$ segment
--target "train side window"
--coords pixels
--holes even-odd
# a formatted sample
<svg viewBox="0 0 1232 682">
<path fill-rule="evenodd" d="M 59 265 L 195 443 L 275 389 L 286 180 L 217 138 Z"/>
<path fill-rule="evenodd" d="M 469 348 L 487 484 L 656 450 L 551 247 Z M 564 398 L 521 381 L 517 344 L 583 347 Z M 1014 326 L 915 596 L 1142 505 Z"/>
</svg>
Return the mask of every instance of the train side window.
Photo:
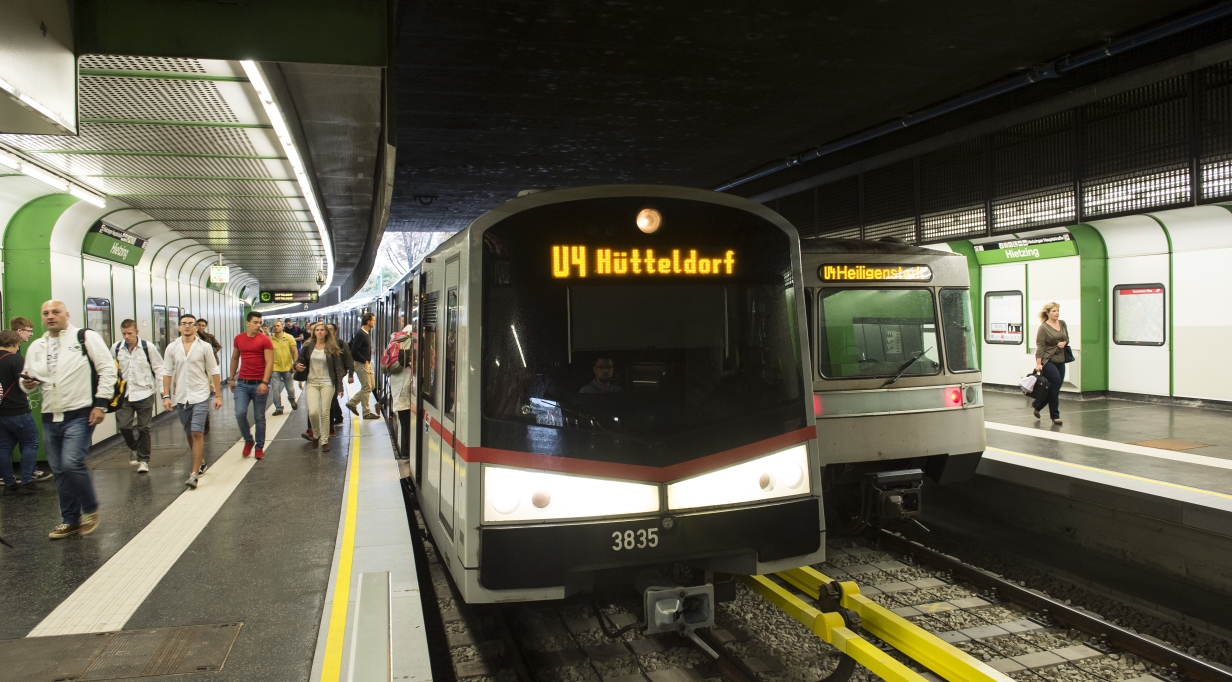
<svg viewBox="0 0 1232 682">
<path fill-rule="evenodd" d="M 112 332 L 111 300 L 103 298 L 86 298 L 86 310 L 87 314 L 86 327 L 100 334 L 109 346 L 113 343 Z"/>
<path fill-rule="evenodd" d="M 977 356 L 977 337 L 975 332 L 969 288 L 949 288 L 941 290 L 940 296 L 943 336 L 948 367 L 951 372 L 965 372 L 978 371 Z"/>
<path fill-rule="evenodd" d="M 985 293 L 984 301 L 985 307 L 984 313 L 985 323 L 984 339 L 986 343 L 993 344 L 1020 345 L 1024 340 L 1024 330 L 1023 295 L 1021 291 L 994 291 Z"/>
<path fill-rule="evenodd" d="M 436 403 L 437 367 L 437 335 L 436 331 L 437 319 L 437 304 L 439 292 L 431 292 L 424 295 L 423 299 L 421 343 L 420 379 L 421 395 L 425 401 L 435 407 Z"/>
<path fill-rule="evenodd" d="M 167 311 L 166 306 L 156 305 L 153 308 L 153 318 L 152 329 L 155 343 L 160 350 L 160 353 L 165 353 L 169 338 L 168 334 Z"/>
<path fill-rule="evenodd" d="M 456 401 L 457 375 L 456 369 L 457 359 L 458 332 L 457 328 L 458 312 L 458 301 L 457 288 L 453 287 L 447 292 L 446 311 L 445 385 L 445 392 L 444 415 L 452 421 L 454 418 L 454 409 Z"/>
<path fill-rule="evenodd" d="M 166 336 L 168 343 L 172 340 L 180 336 L 178 328 L 181 313 L 179 307 L 167 307 L 166 330 Z"/>
<path fill-rule="evenodd" d="M 1166 341 L 1166 290 L 1163 284 L 1131 284 L 1113 286 L 1113 342 L 1118 345 L 1162 346 Z"/>
<path fill-rule="evenodd" d="M 814 310 L 813 306 L 814 294 L 814 290 L 810 288 L 805 288 L 805 305 L 807 330 L 810 353 L 814 356 L 816 355 L 816 344 L 814 336 Z"/>
</svg>

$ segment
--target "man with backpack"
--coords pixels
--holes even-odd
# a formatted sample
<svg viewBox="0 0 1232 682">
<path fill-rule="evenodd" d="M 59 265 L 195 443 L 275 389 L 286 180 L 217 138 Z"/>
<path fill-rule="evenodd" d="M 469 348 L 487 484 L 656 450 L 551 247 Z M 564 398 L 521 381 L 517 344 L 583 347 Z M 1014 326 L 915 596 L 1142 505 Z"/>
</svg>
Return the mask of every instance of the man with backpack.
<svg viewBox="0 0 1232 682">
<path fill-rule="evenodd" d="M 366 311 L 361 318 L 361 326 L 350 343 L 350 351 L 353 359 L 356 364 L 356 372 L 360 378 L 361 389 L 346 404 L 347 408 L 356 415 L 360 414 L 358 407 L 362 405 L 364 419 L 379 419 L 378 415 L 371 411 L 368 405 L 368 399 L 374 388 L 375 380 L 371 362 L 372 348 L 370 332 L 375 324 L 375 314 Z"/>
<path fill-rule="evenodd" d="M 103 421 L 107 410 L 116 401 L 117 369 L 104 340 L 97 332 L 71 326 L 66 305 L 62 301 L 50 300 L 42 305 L 41 316 L 46 332 L 29 345 L 21 387 L 27 394 L 42 386 L 41 408 L 46 451 L 60 505 L 62 521 L 48 536 L 53 539 L 92 534 L 99 524 L 99 508 L 90 473 L 85 461 L 90 445 L 93 428 Z"/>
<path fill-rule="evenodd" d="M 122 341 L 117 342 L 112 348 L 112 353 L 118 363 L 121 375 L 126 383 L 126 401 L 116 412 L 117 427 L 130 450 L 130 464 L 138 465 L 138 474 L 148 473 L 151 450 L 149 425 L 153 415 L 155 396 L 162 371 L 162 358 L 156 347 L 139 338 L 136 321 L 127 318 L 121 324 Z"/>
</svg>

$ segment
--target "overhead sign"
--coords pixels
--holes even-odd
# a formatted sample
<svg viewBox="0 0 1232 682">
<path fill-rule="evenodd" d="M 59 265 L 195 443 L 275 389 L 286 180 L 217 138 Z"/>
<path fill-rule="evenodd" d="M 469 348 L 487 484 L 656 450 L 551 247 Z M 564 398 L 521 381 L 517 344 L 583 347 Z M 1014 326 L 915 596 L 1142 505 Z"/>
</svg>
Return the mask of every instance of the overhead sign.
<svg viewBox="0 0 1232 682">
<path fill-rule="evenodd" d="M 82 244 L 82 253 L 129 265 L 136 265 L 140 260 L 149 241 L 126 232 L 108 226 L 98 221 L 87 231 Z"/>
<path fill-rule="evenodd" d="M 974 246 L 977 262 L 983 265 L 1054 258 L 1079 255 L 1077 246 L 1070 233 L 1066 233 L 1034 238 L 1015 240 Z"/>
<path fill-rule="evenodd" d="M 210 284 L 225 284 L 229 282 L 229 266 L 225 265 L 212 265 L 210 275 Z"/>
<path fill-rule="evenodd" d="M 672 249 L 668 250 L 642 249 L 616 250 L 609 248 L 590 248 L 580 245 L 552 246 L 552 276 L 558 279 L 573 278 L 584 278 L 590 275 L 607 277 L 654 276 L 682 275 L 687 276 L 717 276 L 734 274 L 736 265 L 736 251 L 726 250 L 717 255 L 710 253 L 699 254 L 697 249 Z"/>
<path fill-rule="evenodd" d="M 916 265 L 870 264 L 827 264 L 819 267 L 819 275 L 823 282 L 878 281 L 913 281 L 926 282 L 932 280 L 932 272 L 928 266 Z"/>
<path fill-rule="evenodd" d="M 300 302 L 309 303 L 314 303 L 318 301 L 319 292 L 313 291 L 261 291 L 259 295 L 260 302 L 265 303 L 278 303 L 282 302 L 291 303 L 296 303 Z"/>
</svg>

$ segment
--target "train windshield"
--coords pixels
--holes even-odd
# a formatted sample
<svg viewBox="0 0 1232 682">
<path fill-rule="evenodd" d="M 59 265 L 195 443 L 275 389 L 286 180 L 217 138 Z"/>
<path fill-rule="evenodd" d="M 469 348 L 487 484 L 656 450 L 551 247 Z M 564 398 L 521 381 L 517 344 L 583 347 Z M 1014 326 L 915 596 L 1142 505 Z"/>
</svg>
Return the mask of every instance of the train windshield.
<svg viewBox="0 0 1232 682">
<path fill-rule="evenodd" d="M 932 375 L 941 372 L 939 339 L 932 292 L 928 289 L 893 288 L 889 289 L 822 289 L 819 299 L 818 365 L 823 376 L 832 379 Z"/>
<path fill-rule="evenodd" d="M 517 214 L 485 232 L 483 371 L 483 442 L 486 447 L 655 466 L 662 466 L 754 443 L 806 427 L 806 410 L 791 264 L 791 242 L 778 227 L 742 210 L 679 200 L 655 200 L 665 218 L 662 233 L 650 236 L 638 233 L 632 218 L 643 204 L 624 198 L 551 205 Z"/>
<path fill-rule="evenodd" d="M 950 372 L 978 371 L 976 339 L 969 290 L 968 288 L 956 289 L 942 289 L 940 293 L 940 303 L 947 362 Z"/>
</svg>

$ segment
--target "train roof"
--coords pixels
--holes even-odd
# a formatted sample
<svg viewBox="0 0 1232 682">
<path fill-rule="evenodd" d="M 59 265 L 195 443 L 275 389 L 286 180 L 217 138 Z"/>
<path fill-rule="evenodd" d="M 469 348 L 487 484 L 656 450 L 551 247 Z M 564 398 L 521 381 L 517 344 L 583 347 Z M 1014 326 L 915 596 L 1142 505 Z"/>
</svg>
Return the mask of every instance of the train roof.
<svg viewBox="0 0 1232 682">
<path fill-rule="evenodd" d="M 934 256 L 943 255 L 959 256 L 960 254 L 912 245 L 904 242 L 892 241 L 823 238 L 801 239 L 801 249 L 803 253 L 848 254 L 870 254 Z"/>
</svg>

